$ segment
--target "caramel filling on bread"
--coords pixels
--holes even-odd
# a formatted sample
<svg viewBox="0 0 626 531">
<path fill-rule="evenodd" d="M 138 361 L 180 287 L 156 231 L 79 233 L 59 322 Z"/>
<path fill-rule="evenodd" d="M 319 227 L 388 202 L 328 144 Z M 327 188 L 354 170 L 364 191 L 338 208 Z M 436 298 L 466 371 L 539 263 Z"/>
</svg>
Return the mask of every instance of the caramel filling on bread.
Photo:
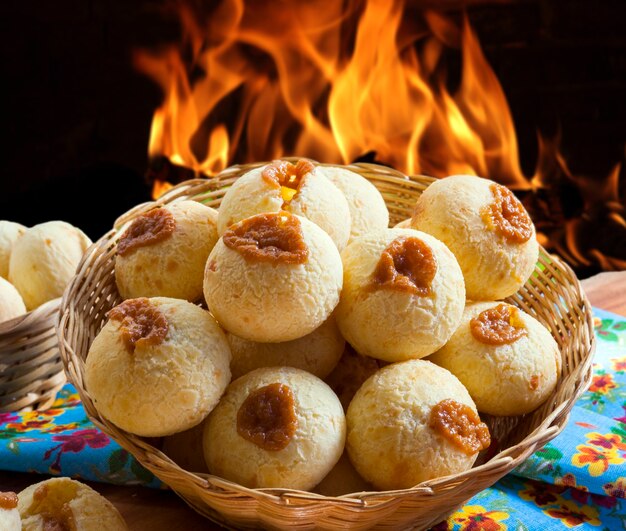
<svg viewBox="0 0 626 531">
<path fill-rule="evenodd" d="M 537 390 L 539 386 L 540 380 L 540 375 L 534 375 L 530 378 L 529 383 L 529 388 L 533 391 Z"/>
<path fill-rule="evenodd" d="M 489 186 L 495 200 L 492 203 L 481 210 L 481 216 L 487 227 L 489 229 L 504 237 L 509 243 L 515 243 L 520 244 L 526 242 L 532 237 L 533 231 L 533 226 L 532 221 L 522 204 L 507 187 L 494 183 Z"/>
<path fill-rule="evenodd" d="M 65 486 L 50 491 L 47 484 L 42 484 L 37 488 L 33 494 L 33 502 L 31 506 L 28 510 L 28 515 L 41 515 L 43 522 L 43 531 L 77 531 L 77 526 L 69 503 L 76 495 L 76 485 L 71 485 Z"/>
<path fill-rule="evenodd" d="M 13 492 L 0 492 L 0 509 L 10 510 L 16 508 L 18 504 L 18 499 L 17 495 Z"/>
<path fill-rule="evenodd" d="M 253 391 L 244 401 L 238 411 L 237 418 L 237 431 L 240 436 L 250 441 L 262 449 L 269 451 L 278 451 L 286 448 L 295 434 L 298 424 L 295 409 L 295 405 L 293 393 L 289 387 L 280 383 L 274 383 Z"/>
<path fill-rule="evenodd" d="M 37 488 L 33 494 L 33 500 L 34 504 L 39 504 L 44 501 L 48 494 L 49 488 L 48 490 L 48 485 L 44 483 L 38 487 Z"/>
<path fill-rule="evenodd" d="M 437 271 L 437 262 L 431 248 L 421 240 L 415 237 L 399 237 L 389 244 L 382 253 L 372 277 L 371 286 L 376 289 L 381 288 L 410 293 L 422 296 L 427 296 L 431 294 L 431 285 Z"/>
<path fill-rule="evenodd" d="M 246 219 L 238 223 L 225 232 L 223 236 L 223 241 L 226 246 L 240 253 L 247 262 L 263 262 L 293 264 L 301 264 L 306 263 L 309 251 L 303 237 L 300 220 L 295 216 L 286 212 L 261 214 Z"/>
<path fill-rule="evenodd" d="M 309 160 L 301 159 L 295 165 L 287 161 L 279 160 L 275 160 L 262 171 L 262 178 L 273 187 L 279 187 L 283 200 L 283 209 L 293 199 L 300 189 L 304 182 L 304 176 L 313 171 L 314 166 Z"/>
<path fill-rule="evenodd" d="M 477 413 L 469 406 L 450 399 L 446 399 L 436 404 L 431 411 L 429 422 L 429 427 L 449 441 L 469 456 L 490 446 L 490 435 L 487 425 L 481 421 Z"/>
<path fill-rule="evenodd" d="M 146 298 L 128 299 L 108 312 L 108 316 L 111 320 L 120 321 L 120 331 L 126 347 L 130 352 L 134 352 L 137 345 L 157 345 L 163 342 L 168 332 L 168 323 L 165 315 Z"/>
<path fill-rule="evenodd" d="M 172 214 L 167 210 L 163 208 L 157 208 L 146 213 L 136 218 L 122 236 L 117 245 L 117 251 L 119 255 L 123 256 L 131 253 L 141 247 L 152 245 L 162 241 L 171 236 L 176 227 L 176 222 Z"/>
<path fill-rule="evenodd" d="M 528 333 L 517 308 L 504 304 L 500 304 L 495 307 L 482 312 L 476 317 L 470 320 L 470 330 L 473 337 L 478 341 L 484 344 L 491 345 L 497 345 L 511 344 Z"/>
</svg>

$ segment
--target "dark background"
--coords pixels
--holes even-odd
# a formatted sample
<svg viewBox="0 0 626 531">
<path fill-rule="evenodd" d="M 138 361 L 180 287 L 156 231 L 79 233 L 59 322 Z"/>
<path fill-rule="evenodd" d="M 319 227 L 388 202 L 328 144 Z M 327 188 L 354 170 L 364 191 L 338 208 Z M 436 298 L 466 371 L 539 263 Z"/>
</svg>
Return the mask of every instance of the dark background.
<svg viewBox="0 0 626 531">
<path fill-rule="evenodd" d="M 2 99 L 3 147 L 1 159 L 0 217 L 30 225 L 50 219 L 64 219 L 82 228 L 94 240 L 108 230 L 116 217 L 138 202 L 149 200 L 150 188 L 146 181 L 148 137 L 152 114 L 161 101 L 160 90 L 147 78 L 132 70 L 131 53 L 136 46 L 154 47 L 177 38 L 179 28 L 173 15 L 161 9 L 163 2 L 133 2 L 94 0 L 4 1 L 0 6 L 2 44 L 0 50 L 5 95 Z M 626 3 L 622 0 L 589 1 L 534 0 L 508 2 L 472 2 L 466 8 L 485 53 L 502 84 L 510 104 L 518 134 L 524 174 L 533 175 L 537 157 L 537 129 L 549 136 L 562 130 L 562 150 L 572 171 L 600 181 L 625 156 L 626 132 Z M 462 3 L 436 2 L 452 12 Z M 582 203 L 577 199 L 570 214 L 577 215 Z"/>
</svg>

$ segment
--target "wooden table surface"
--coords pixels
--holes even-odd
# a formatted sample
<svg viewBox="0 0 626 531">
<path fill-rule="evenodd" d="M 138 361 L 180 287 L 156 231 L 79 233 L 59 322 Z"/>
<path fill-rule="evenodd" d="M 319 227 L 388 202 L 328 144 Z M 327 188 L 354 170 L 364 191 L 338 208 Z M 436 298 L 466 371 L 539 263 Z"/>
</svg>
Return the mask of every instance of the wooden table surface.
<svg viewBox="0 0 626 531">
<path fill-rule="evenodd" d="M 217 530 L 222 528 L 198 515 L 173 493 L 140 487 L 123 487 L 97 483 L 88 483 L 96 490 L 108 498 L 119 510 L 125 519 L 131 531 L 178 531 Z M 582 282 L 585 291 L 592 305 L 607 310 L 626 316 L 626 272 L 603 273 Z M 0 490 L 8 490 L 19 491 L 31 484 L 43 480 L 43 476 L 37 475 L 7 472 L 0 472 Z"/>
</svg>

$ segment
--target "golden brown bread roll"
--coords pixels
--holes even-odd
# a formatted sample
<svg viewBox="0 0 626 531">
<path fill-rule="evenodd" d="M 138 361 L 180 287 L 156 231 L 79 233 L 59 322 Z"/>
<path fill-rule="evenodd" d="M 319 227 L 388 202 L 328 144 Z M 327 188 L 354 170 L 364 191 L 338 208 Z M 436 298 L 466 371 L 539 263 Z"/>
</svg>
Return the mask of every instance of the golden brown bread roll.
<svg viewBox="0 0 626 531">
<path fill-rule="evenodd" d="M 347 449 L 351 461 L 362 477 L 381 490 L 406 489 L 429 479 L 459 473 L 471 468 L 478 455 L 478 451 L 489 444 L 487 427 L 481 423 L 470 395 L 456 377 L 446 370 L 425 360 L 410 360 L 384 367 L 366 381 L 353 398 L 347 413 Z"/>
<path fill-rule="evenodd" d="M 52 478 L 28 487 L 19 494 L 18 508 L 22 521 L 23 531 L 72 530 L 81 531 L 124 531 L 128 529 L 118 510 L 105 498 L 88 486 L 75 480 L 62 478 Z"/>
<path fill-rule="evenodd" d="M 207 421 L 204 434 L 204 449 L 206 461 L 211 473 L 251 488 L 274 487 L 310 490 L 334 467 L 343 452 L 345 439 L 345 418 L 340 402 L 330 388 L 318 378 L 302 370 L 289 367 L 269 367 L 255 370 L 234 381 Z"/>
<path fill-rule="evenodd" d="M 30 227 L 16 241 L 12 249 L 9 267 L 9 280 L 19 291 L 29 311 L 50 300 L 60 297 L 75 272 L 84 252 L 91 243 L 88 237 L 79 229 L 63 221 L 51 221 Z"/>
<path fill-rule="evenodd" d="M 463 272 L 468 299 L 482 301 L 502 299 L 515 293 L 526 281 L 534 270 L 538 257 L 538 246 L 534 226 L 524 207 L 507 188 L 487 179 L 465 175 L 455 175 L 433 182 L 418 199 L 412 219 L 412 227 L 433 235 L 447 245 L 456 257 Z"/>
<path fill-rule="evenodd" d="M 467 388 L 479 411 L 495 415 L 520 415 L 532 411 L 545 401 L 555 387 L 561 370 L 561 358 L 558 346 L 548 330 L 533 317 L 509 304 L 496 302 L 467 304 L 461 323 L 447 344 L 428 359 L 433 362 L 451 371 Z"/>
<path fill-rule="evenodd" d="M 204 293 L 208 308 L 224 328 L 231 333 L 248 340 L 259 342 L 282 342 L 294 340 L 309 334 L 327 320 L 338 303 L 342 284 L 342 267 L 339 252 L 328 235 L 308 219 L 282 212 L 257 215 L 237 223 L 224 233 L 211 253 L 205 270 Z"/>
<path fill-rule="evenodd" d="M 218 220 L 218 232 L 220 236 L 232 225 L 246 218 L 262 213 L 285 211 L 306 218 L 317 225 L 328 234 L 339 250 L 344 248 L 349 239 L 351 222 L 349 206 L 343 194 L 324 174 L 319 167 L 315 167 L 310 161 L 303 159 L 296 164 L 281 160 L 275 161 L 268 165 L 254 169 L 243 175 L 229 188 L 220 205 Z"/>
<path fill-rule="evenodd" d="M 109 320 L 94 340 L 87 356 L 85 372 L 86 387 L 99 413 L 124 430 L 138 435 L 155 437 L 169 435 L 191 428 L 202 421 L 216 404 L 230 381 L 230 350 L 224 333 L 209 312 L 184 300 L 160 297 L 127 300 L 109 312 Z"/>
<path fill-rule="evenodd" d="M 161 208 L 152 210 L 136 219 L 122 236 L 118 244 L 118 253 L 115 266 L 116 285 L 123 298 L 151 297 L 163 296 L 182 299 L 194 302 L 201 299 L 204 271 L 208 256 L 217 240 L 217 211 L 195 201 L 182 201 L 169 204 Z"/>
<path fill-rule="evenodd" d="M 427 234 L 410 229 L 384 229 L 356 239 L 341 253 L 344 269 L 344 284 L 336 314 L 338 325 L 345 338 L 359 353 L 382 360 L 392 362 L 423 357 L 442 347 L 457 327 L 462 314 L 465 301 L 463 278 L 456 259 L 444 244 Z"/>
</svg>

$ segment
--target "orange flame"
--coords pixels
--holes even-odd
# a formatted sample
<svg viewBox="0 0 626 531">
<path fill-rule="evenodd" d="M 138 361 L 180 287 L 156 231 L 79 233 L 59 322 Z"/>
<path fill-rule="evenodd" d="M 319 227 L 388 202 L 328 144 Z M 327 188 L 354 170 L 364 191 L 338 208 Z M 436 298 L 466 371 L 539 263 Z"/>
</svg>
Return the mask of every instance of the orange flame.
<svg viewBox="0 0 626 531">
<path fill-rule="evenodd" d="M 152 192 L 152 198 L 157 199 L 168 191 L 173 188 L 172 184 L 166 181 L 159 180 L 155 180 Z"/>
<path fill-rule="evenodd" d="M 557 252 L 574 267 L 580 269 L 597 267 L 606 271 L 626 269 L 626 210 L 620 199 L 619 184 L 621 164 L 617 163 L 604 178 L 600 179 L 574 174 L 570 169 L 560 150 L 560 133 L 554 139 L 546 139 L 539 136 L 539 157 L 535 174 L 531 181 L 534 191 L 549 191 L 548 204 L 537 210 L 544 210 L 537 225 L 539 241 L 545 246 Z M 576 192 L 581 200 L 576 212 L 567 215 L 560 211 L 562 200 L 558 198 L 568 187 Z"/>
<path fill-rule="evenodd" d="M 180 8 L 184 43 L 157 53 L 137 51 L 134 64 L 161 84 L 165 97 L 162 106 L 155 112 L 150 138 L 149 152 L 203 174 L 214 175 L 233 162 L 267 160 L 287 155 L 306 156 L 327 162 L 348 163 L 373 151 L 377 160 L 410 174 L 423 173 L 440 176 L 456 173 L 480 174 L 518 188 L 530 188 L 519 167 L 517 142 L 511 115 L 501 86 L 482 53 L 478 41 L 466 19 L 460 27 L 433 11 L 426 11 L 418 21 L 409 19 L 402 1 L 370 0 L 342 11 L 342 3 L 314 2 L 250 2 L 223 0 L 204 26 L 198 22 L 201 18 L 183 3 Z M 462 49 L 462 73 L 459 88 L 452 93 L 447 90 L 442 65 L 442 53 L 450 47 Z"/>
<path fill-rule="evenodd" d="M 155 51 L 140 50 L 135 53 L 135 66 L 161 84 L 165 101 L 153 116 L 148 155 L 167 158 L 174 166 L 187 168 L 197 175 L 215 175 L 230 164 L 269 160 L 285 156 L 303 156 L 331 163 L 348 163 L 365 156 L 409 174 L 423 173 L 438 177 L 458 173 L 482 175 L 521 191 L 532 191 L 526 195 L 542 244 L 557 251 L 577 268 L 626 269 L 626 220 L 618 189 L 619 164 L 603 181 L 573 175 L 559 149 L 559 138 L 548 140 L 539 137 L 539 157 L 535 176 L 528 180 L 521 171 L 514 125 L 504 93 L 465 16 L 460 24 L 438 12 L 424 9 L 418 16 L 400 0 L 349 0 L 338 2 L 286 0 L 278 3 L 237 0 L 221 0 L 207 16 L 180 0 L 177 5 L 183 36 L 181 42 Z M 458 85 L 449 89 L 444 64 L 451 50 L 460 50 L 461 68 Z M 575 189 L 582 199 L 576 213 L 566 212 L 558 192 L 569 187 Z M 170 185 L 156 178 L 152 196 L 159 197 Z"/>
</svg>

